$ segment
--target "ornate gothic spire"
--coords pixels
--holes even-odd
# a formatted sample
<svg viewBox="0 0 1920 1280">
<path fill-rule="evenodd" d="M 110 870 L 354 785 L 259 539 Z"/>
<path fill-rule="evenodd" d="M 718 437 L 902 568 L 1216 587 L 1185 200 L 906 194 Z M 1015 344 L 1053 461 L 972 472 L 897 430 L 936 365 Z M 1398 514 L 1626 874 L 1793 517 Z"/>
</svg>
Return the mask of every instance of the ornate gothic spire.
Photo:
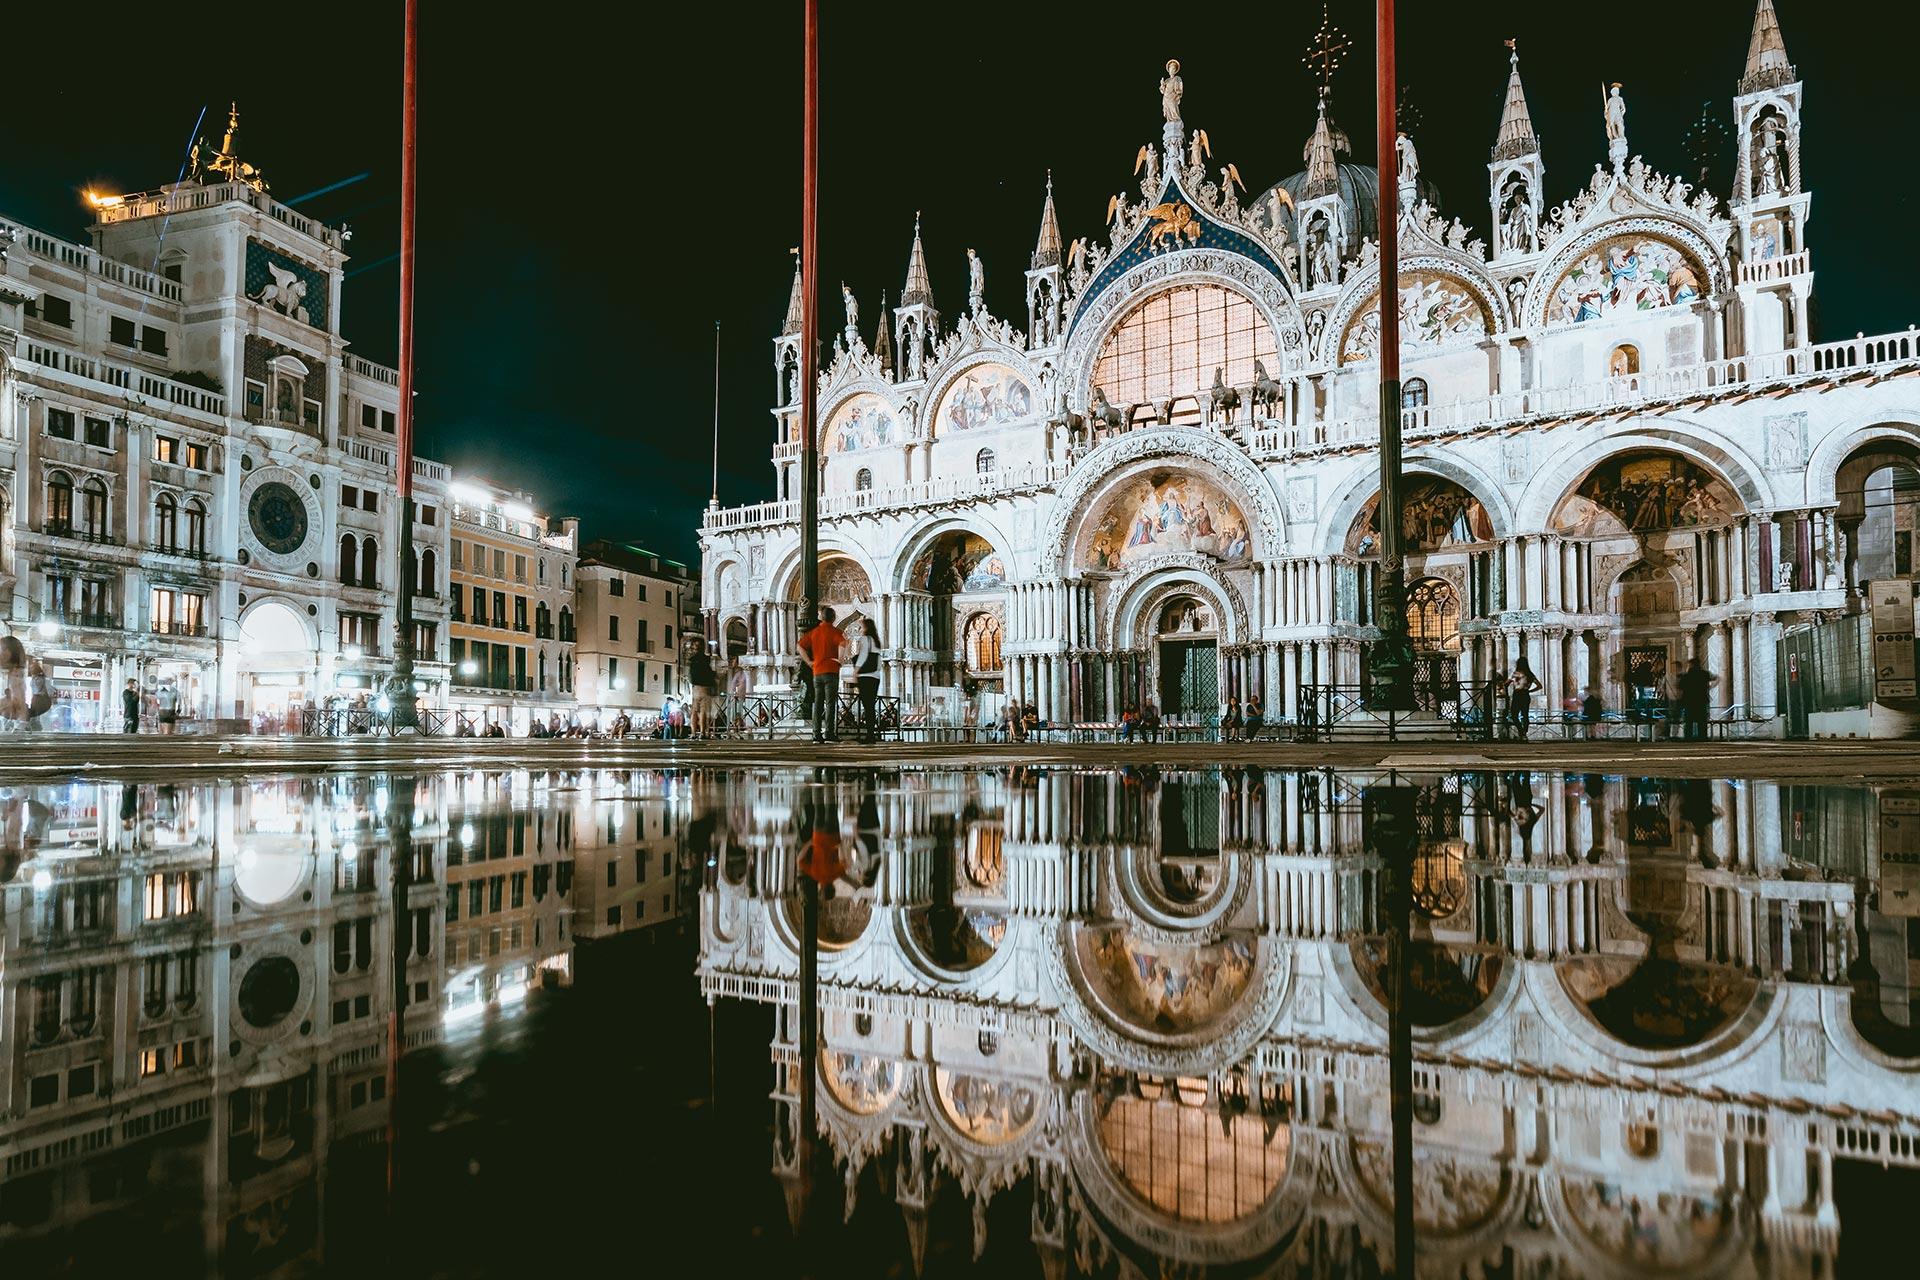
<svg viewBox="0 0 1920 1280">
<path fill-rule="evenodd" d="M 883 370 L 891 374 L 893 367 L 893 356 L 890 319 L 885 291 L 883 290 L 880 302 L 877 330 L 872 349 L 877 357 Z"/>
<path fill-rule="evenodd" d="M 931 305 L 932 300 L 930 285 L 920 231 L 920 215 L 916 213 L 915 230 L 905 285 L 902 295 L 902 306 Z"/>
<path fill-rule="evenodd" d="M 788 308 L 782 330 L 783 335 L 791 335 L 800 333 L 802 326 L 802 276 L 798 248 L 792 251 L 795 264 Z"/>
<path fill-rule="evenodd" d="M 1305 148 L 1306 176 L 1304 195 L 1310 199 L 1330 194 L 1338 190 L 1339 177 L 1335 140 L 1329 126 L 1326 95 L 1322 92 L 1315 129 Z"/>
<path fill-rule="evenodd" d="M 1746 94 L 1790 83 L 1798 76 L 1787 55 L 1773 0 L 1758 0 L 1744 73 L 1739 85 L 1739 93 Z"/>
<path fill-rule="evenodd" d="M 1510 51 L 1511 71 L 1495 146 L 1491 157 L 1495 162 L 1538 152 L 1539 142 L 1531 121 L 1519 71 L 1516 40 L 1506 41 Z"/>
<path fill-rule="evenodd" d="M 1037 244 L 1032 258 L 1031 267 L 1037 269 L 1060 265 L 1062 249 L 1053 196 L 1050 169 L 1047 177 L 1045 202 Z"/>
</svg>

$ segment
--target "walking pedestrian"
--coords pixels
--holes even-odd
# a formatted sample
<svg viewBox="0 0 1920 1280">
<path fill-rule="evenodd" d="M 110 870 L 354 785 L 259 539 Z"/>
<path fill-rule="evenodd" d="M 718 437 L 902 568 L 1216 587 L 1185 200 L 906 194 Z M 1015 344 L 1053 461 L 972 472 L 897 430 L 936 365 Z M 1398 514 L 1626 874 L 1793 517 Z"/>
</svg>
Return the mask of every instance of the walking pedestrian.
<svg viewBox="0 0 1920 1280">
<path fill-rule="evenodd" d="M 16 636 L 0 636 L 0 721 L 6 722 L 6 727 L 25 729 L 28 718 L 27 657 L 24 647 Z"/>
<path fill-rule="evenodd" d="M 845 634 L 834 625 L 834 614 L 830 608 L 821 607 L 818 622 L 800 637 L 801 652 L 808 662 L 812 680 L 812 721 L 814 742 L 837 741 L 838 686 L 842 652 L 846 642 Z"/>
<path fill-rule="evenodd" d="M 852 640 L 851 662 L 856 674 L 856 682 L 861 719 L 860 728 L 861 742 L 876 743 L 880 740 L 876 712 L 880 680 L 880 644 L 876 625 L 872 620 L 860 619 L 855 622 Z"/>
<path fill-rule="evenodd" d="M 714 698 L 715 672 L 707 644 L 704 640 L 695 638 L 687 647 L 688 678 L 691 689 L 691 730 L 694 737 L 705 737 L 711 734 L 712 705 Z"/>
<path fill-rule="evenodd" d="M 136 681 L 132 679 L 128 679 L 122 692 L 123 731 L 128 734 L 137 734 L 139 730 L 141 700 Z"/>
<path fill-rule="evenodd" d="M 1601 722 L 1604 712 L 1604 705 L 1597 687 L 1589 685 L 1581 704 L 1581 718 L 1584 724 L 1584 734 L 1589 739 L 1595 738 L 1597 730 L 1596 726 Z"/>
<path fill-rule="evenodd" d="M 1707 735 L 1711 689 L 1717 680 L 1695 659 L 1691 659 L 1679 678 L 1679 696 L 1687 740 L 1704 740 Z"/>
<path fill-rule="evenodd" d="M 162 682 L 157 697 L 158 713 L 157 718 L 160 732 L 164 735 L 171 735 L 175 732 L 178 710 L 178 692 L 174 682 L 169 679 Z"/>
</svg>

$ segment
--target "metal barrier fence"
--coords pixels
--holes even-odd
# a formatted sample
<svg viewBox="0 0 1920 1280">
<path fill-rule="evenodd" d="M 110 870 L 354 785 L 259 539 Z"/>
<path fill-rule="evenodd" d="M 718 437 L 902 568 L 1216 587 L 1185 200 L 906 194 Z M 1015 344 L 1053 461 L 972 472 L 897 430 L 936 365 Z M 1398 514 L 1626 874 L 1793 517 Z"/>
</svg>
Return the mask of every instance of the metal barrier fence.
<svg viewBox="0 0 1920 1280">
<path fill-rule="evenodd" d="M 365 708 L 332 709 L 309 707 L 303 711 L 301 733 L 307 736 L 336 737 L 365 736 L 395 736 L 402 732 L 392 713 Z M 423 707 L 416 712 L 414 732 L 421 736 L 448 736 L 458 733 L 463 722 L 469 735 L 477 731 L 477 720 L 472 714 Z"/>
<path fill-rule="evenodd" d="M 1384 732 L 1391 741 L 1404 736 L 1452 737 L 1458 739 L 1491 740 L 1495 735 L 1501 709 L 1494 683 L 1458 681 L 1423 686 L 1416 691 L 1416 710 L 1406 713 L 1372 706 L 1371 689 L 1360 685 L 1310 684 L 1301 686 L 1295 723 L 1296 736 L 1303 740 L 1329 741 L 1343 729 L 1349 734 L 1373 736 Z"/>
<path fill-rule="evenodd" d="M 745 695 L 729 695 L 721 700 L 716 736 L 775 737 L 783 724 L 795 729 L 806 729 L 810 721 L 801 717 L 811 701 L 797 693 L 758 693 Z M 884 695 L 876 698 L 875 711 L 876 730 L 880 737 L 898 737 L 903 727 L 901 703 L 897 696 Z M 861 724 L 861 709 L 858 695 L 842 691 L 837 696 L 838 731 L 843 734 L 857 730 Z"/>
</svg>

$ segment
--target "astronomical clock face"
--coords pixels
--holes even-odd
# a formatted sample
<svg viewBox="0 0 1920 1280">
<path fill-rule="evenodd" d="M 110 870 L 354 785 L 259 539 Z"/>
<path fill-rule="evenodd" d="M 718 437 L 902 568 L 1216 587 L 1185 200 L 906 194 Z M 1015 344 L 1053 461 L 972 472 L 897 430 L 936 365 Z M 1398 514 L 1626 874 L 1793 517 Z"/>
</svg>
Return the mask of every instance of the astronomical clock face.
<svg viewBox="0 0 1920 1280">
<path fill-rule="evenodd" d="M 295 571 L 306 562 L 316 558 L 311 542 L 321 520 L 318 505 L 302 475 L 280 468 L 264 468 L 248 477 L 242 488 L 242 507 L 246 514 L 243 540 L 256 558 L 281 571 Z"/>
<path fill-rule="evenodd" d="M 256 489 L 249 503 L 248 514 L 253 533 L 265 549 L 281 555 L 291 554 L 299 548 L 305 540 L 308 525 L 305 508 L 297 491 L 282 482 L 269 482 Z"/>
</svg>

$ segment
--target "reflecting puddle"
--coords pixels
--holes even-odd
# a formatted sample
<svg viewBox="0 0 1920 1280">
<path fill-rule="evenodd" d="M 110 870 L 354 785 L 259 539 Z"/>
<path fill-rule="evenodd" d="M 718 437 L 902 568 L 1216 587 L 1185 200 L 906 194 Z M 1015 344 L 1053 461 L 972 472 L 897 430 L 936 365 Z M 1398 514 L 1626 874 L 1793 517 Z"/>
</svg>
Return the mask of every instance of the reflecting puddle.
<svg viewBox="0 0 1920 1280">
<path fill-rule="evenodd" d="M 0 1265 L 11 1274 L 285 1274 L 373 1267 L 431 1275 L 673 1259 L 824 1274 L 961 1274 L 978 1264 L 1024 1275 L 1377 1275 L 1394 1268 L 1396 1207 L 1409 1208 L 1420 1275 L 1812 1275 L 1857 1272 L 1890 1242 L 1890 1212 L 1920 1188 L 1920 1035 L 1913 1004 L 1920 926 L 1920 791 L 1546 774 L 1058 769 L 494 772 L 0 788 L 0 1160 Z M 1405 1022 L 1402 1135 L 1412 1168 L 1396 1179 L 1392 1023 Z"/>
</svg>

